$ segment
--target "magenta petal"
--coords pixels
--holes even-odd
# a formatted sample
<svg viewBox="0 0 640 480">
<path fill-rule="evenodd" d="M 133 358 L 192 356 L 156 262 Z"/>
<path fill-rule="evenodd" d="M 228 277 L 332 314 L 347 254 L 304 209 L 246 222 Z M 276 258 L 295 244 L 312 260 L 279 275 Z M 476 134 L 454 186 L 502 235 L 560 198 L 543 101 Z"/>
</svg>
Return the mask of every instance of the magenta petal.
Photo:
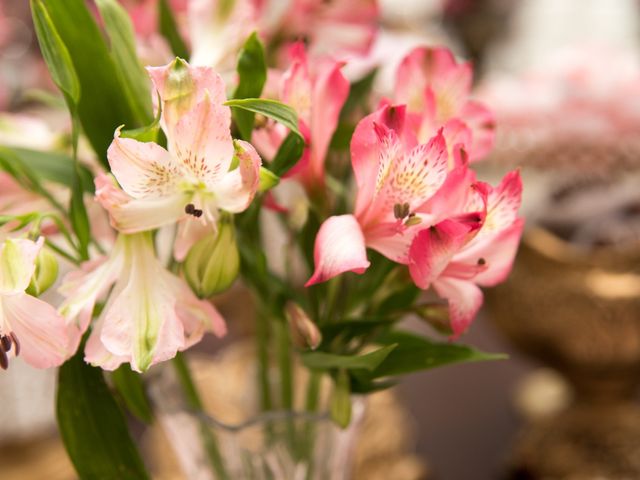
<svg viewBox="0 0 640 480">
<path fill-rule="evenodd" d="M 314 253 L 315 267 L 315 272 L 305 285 L 309 286 L 323 282 L 344 272 L 350 271 L 361 274 L 369 267 L 370 263 L 367 259 L 365 241 L 361 228 L 355 217 L 351 215 L 332 216 L 322 224 L 316 238 Z"/>
</svg>

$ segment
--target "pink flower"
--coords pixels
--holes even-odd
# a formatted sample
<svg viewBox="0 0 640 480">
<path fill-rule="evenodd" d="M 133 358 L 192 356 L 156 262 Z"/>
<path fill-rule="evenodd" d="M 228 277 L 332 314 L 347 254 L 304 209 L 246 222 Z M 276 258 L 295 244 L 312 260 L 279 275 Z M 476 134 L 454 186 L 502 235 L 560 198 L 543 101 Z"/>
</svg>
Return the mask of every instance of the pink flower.
<svg viewBox="0 0 640 480">
<path fill-rule="evenodd" d="M 450 51 L 445 48 L 417 47 L 406 56 L 398 69 L 394 101 L 407 105 L 409 119 L 420 141 L 427 141 L 441 126 L 450 132 L 457 131 L 458 141 L 448 141 L 452 146 L 456 143 L 463 143 L 472 162 L 483 158 L 492 149 L 495 133 L 495 123 L 493 115 L 483 104 L 469 99 L 472 82 L 472 66 L 468 63 L 458 64 Z"/>
<path fill-rule="evenodd" d="M 177 59 L 167 66 L 149 69 L 152 80 L 160 96 L 162 111 L 161 125 L 168 139 L 168 150 L 154 143 L 145 143 L 120 136 L 120 129 L 116 130 L 113 141 L 107 152 L 110 167 L 122 190 L 118 189 L 104 174 L 96 178 L 96 196 L 109 213 L 113 227 L 124 233 L 140 232 L 179 222 L 180 228 L 176 245 L 176 257 L 181 260 L 191 246 L 205 233 L 215 228 L 220 210 L 236 213 L 247 209 L 257 190 L 259 182 L 260 159 L 253 147 L 247 142 L 232 140 L 230 132 L 230 109 L 222 104 L 225 100 L 224 85 L 220 77 L 209 68 L 189 66 L 186 62 Z M 232 168 L 234 160 L 237 166 Z"/>
<path fill-rule="evenodd" d="M 126 361 L 135 371 L 143 371 L 155 364 L 174 357 L 177 351 L 183 350 L 200 341 L 206 331 L 211 331 L 222 337 L 226 332 L 224 320 L 210 303 L 197 299 L 184 281 L 164 268 L 156 257 L 150 233 L 131 235 L 120 235 L 109 257 L 85 263 L 80 270 L 69 274 L 59 290 L 66 298 L 59 310 L 71 322 L 76 321 L 80 330 L 86 329 L 97 301 L 109 293 L 106 304 L 94 325 L 85 350 L 85 361 L 111 371 Z"/>
<path fill-rule="evenodd" d="M 352 164 L 358 189 L 355 204 L 355 214 L 331 217 L 322 224 L 317 237 L 314 252 L 316 268 L 307 285 L 315 284 L 347 271 L 362 273 L 369 265 L 366 255 L 366 247 L 372 248 L 395 262 L 406 264 L 409 259 L 409 249 L 415 235 L 424 227 L 433 224 L 437 213 L 432 207 L 439 197 L 435 195 L 444 186 L 449 175 L 446 143 L 442 131 L 424 144 L 417 144 L 412 134 L 405 126 L 405 107 L 386 106 L 361 121 L 354 132 L 351 145 Z"/>
<path fill-rule="evenodd" d="M 327 59 L 309 63 L 303 43 L 299 42 L 290 46 L 291 64 L 281 79 L 280 100 L 294 108 L 299 116 L 299 127 L 305 136 L 307 144 L 302 157 L 296 166 L 289 172 L 289 176 L 294 176 L 300 180 L 309 192 L 324 185 L 324 164 L 332 136 L 337 126 L 340 112 L 349 92 L 349 83 L 340 71 L 342 63 Z M 286 127 L 269 121 L 266 127 L 255 131 L 252 140 L 262 152 L 275 152 L 287 133 Z"/>
<path fill-rule="evenodd" d="M 67 327 L 64 318 L 50 305 L 42 300 L 25 293 L 36 268 L 35 261 L 44 241 L 42 237 L 36 242 L 25 239 L 5 239 L 0 248 L 0 366 L 5 370 L 8 366 L 8 357 L 20 355 L 31 365 L 37 368 L 47 368 L 61 365 L 73 352 L 69 347 L 69 339 Z"/>
<path fill-rule="evenodd" d="M 419 232 L 412 243 L 409 254 L 409 271 L 417 286 L 425 290 L 432 286 L 437 293 L 448 300 L 450 320 L 455 337 L 464 332 L 472 321 L 483 302 L 483 296 L 479 286 L 488 287 L 504 281 L 511 269 L 522 232 L 524 221 L 517 216 L 521 200 L 522 185 L 519 172 L 515 171 L 506 175 L 498 187 L 494 188 L 487 186 L 485 217 L 481 223 L 467 218 L 447 219 Z"/>
</svg>

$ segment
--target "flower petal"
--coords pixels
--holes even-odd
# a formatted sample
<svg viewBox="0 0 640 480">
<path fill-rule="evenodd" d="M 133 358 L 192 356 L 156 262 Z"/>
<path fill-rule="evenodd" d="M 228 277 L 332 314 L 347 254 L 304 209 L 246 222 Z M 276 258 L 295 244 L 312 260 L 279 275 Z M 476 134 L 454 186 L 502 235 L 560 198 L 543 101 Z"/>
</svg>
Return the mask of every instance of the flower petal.
<svg viewBox="0 0 640 480">
<path fill-rule="evenodd" d="M 252 201 L 259 186 L 259 175 L 261 163 L 261 159 L 252 145 L 244 141 L 238 140 L 236 143 L 236 155 L 239 161 L 238 168 L 226 173 L 217 185 L 215 191 L 217 204 L 222 209 L 233 213 L 237 213 L 246 209 Z"/>
<path fill-rule="evenodd" d="M 190 201 L 192 195 L 185 193 L 176 193 L 162 197 L 143 199 L 133 199 L 117 188 L 106 174 L 100 174 L 95 179 L 97 201 L 108 211 L 112 226 L 121 232 L 128 234 L 150 230 L 174 223 L 185 215 L 185 207 Z"/>
<path fill-rule="evenodd" d="M 361 274 L 369 267 L 370 263 L 367 259 L 364 236 L 355 217 L 351 215 L 332 216 L 322 224 L 317 235 L 314 249 L 315 271 L 311 278 L 305 283 L 307 287 L 314 284 L 323 282 L 344 272 L 351 271 Z"/>
<path fill-rule="evenodd" d="M 178 181 L 181 176 L 179 163 L 162 147 L 154 143 L 144 143 L 133 139 L 120 137 L 121 126 L 115 132 L 114 139 L 108 149 L 107 155 L 112 172 L 125 192 L 135 198 L 143 198 L 164 196 L 176 190 Z"/>
<path fill-rule="evenodd" d="M 516 221 L 519 208 L 521 204 L 522 190 L 522 181 L 518 170 L 514 170 L 506 174 L 499 185 L 495 188 L 490 190 L 487 201 L 487 214 L 486 219 L 480 234 L 482 236 L 509 227 Z"/>
<path fill-rule="evenodd" d="M 69 339 L 64 318 L 49 304 L 41 300 L 26 294 L 20 294 L 5 296 L 1 299 L 2 313 L 20 343 L 20 355 L 31 365 L 37 368 L 48 368 L 61 365 L 73 352 L 68 350 Z"/>
<path fill-rule="evenodd" d="M 438 294 L 448 300 L 449 308 L 449 315 L 454 339 L 465 332 L 477 314 L 483 302 L 483 293 L 473 282 L 447 277 L 443 277 L 434 282 L 434 288 Z"/>
<path fill-rule="evenodd" d="M 409 269 L 412 279 L 419 288 L 426 289 L 441 275 L 453 257 L 467 242 L 471 233 L 480 226 L 470 220 L 466 222 L 445 220 L 434 226 L 424 229 L 417 234 L 411 246 L 409 254 Z"/>
<path fill-rule="evenodd" d="M 216 184 L 228 171 L 233 157 L 234 151 L 233 143 L 230 131 L 230 109 L 205 97 L 193 110 L 181 117 L 176 126 L 174 136 L 169 140 L 172 151 L 181 163 L 183 170 L 190 176 L 190 180 L 195 183 L 199 181 L 204 182 L 208 188 L 213 190 Z"/>
<path fill-rule="evenodd" d="M 28 286 L 35 269 L 35 260 L 45 239 L 40 237 L 37 242 L 25 239 L 17 239 L 7 238 L 0 247 L 0 295 L 9 295 L 24 292 Z"/>
<path fill-rule="evenodd" d="M 291 65 L 283 75 L 281 79 L 281 97 L 283 102 L 291 106 L 296 112 L 301 120 L 307 125 L 311 125 L 311 114 L 313 102 L 312 93 L 312 81 L 309 70 L 305 48 L 303 42 L 296 42 L 289 47 L 289 54 L 291 58 Z"/>
<path fill-rule="evenodd" d="M 460 113 L 460 118 L 468 125 L 472 132 L 472 143 L 469 149 L 471 162 L 480 160 L 486 156 L 493 147 L 495 139 L 496 129 L 496 122 L 493 113 L 481 103 L 474 101 L 468 101 L 463 107 Z"/>
</svg>

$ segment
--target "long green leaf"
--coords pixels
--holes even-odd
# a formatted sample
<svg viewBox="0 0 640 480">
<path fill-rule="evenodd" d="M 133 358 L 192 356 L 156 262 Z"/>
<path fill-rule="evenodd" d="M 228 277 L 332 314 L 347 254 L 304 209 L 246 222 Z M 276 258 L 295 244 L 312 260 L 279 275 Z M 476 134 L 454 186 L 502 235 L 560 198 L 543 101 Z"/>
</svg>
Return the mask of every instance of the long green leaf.
<svg viewBox="0 0 640 480">
<path fill-rule="evenodd" d="M 57 417 L 60 433 L 69 456 L 78 474 L 81 479 L 121 479 L 142 480 L 150 478 L 127 428 L 124 416 L 111 394 L 104 380 L 102 370 L 89 366 L 84 362 L 82 350 L 60 368 L 58 379 L 57 404 Z"/>
<path fill-rule="evenodd" d="M 53 22 L 46 8 L 41 0 L 32 0 L 31 4 L 33 21 L 42 54 L 54 82 L 64 94 L 68 96 L 74 106 L 78 103 L 81 93 L 80 84 L 72 61 L 70 55 Z"/>
<path fill-rule="evenodd" d="M 125 124 L 131 129 L 141 125 L 126 93 L 126 89 L 122 82 L 122 76 L 113 60 L 104 38 L 84 0 L 34 0 L 38 3 L 44 5 L 49 16 L 68 52 L 73 64 L 80 86 L 81 94 L 78 105 L 78 115 L 84 132 L 101 161 L 106 167 L 106 150 L 112 139 L 117 126 Z"/>
<path fill-rule="evenodd" d="M 331 417 L 340 427 L 345 428 L 349 425 L 351 418 L 351 398 L 350 379 L 346 370 L 340 370 L 335 378 L 335 382 L 330 401 L 330 407 Z"/>
<path fill-rule="evenodd" d="M 264 48 L 255 31 L 249 36 L 240 52 L 237 65 L 238 81 L 238 85 L 233 95 L 233 99 L 257 98 L 261 95 L 267 76 L 267 69 Z M 234 120 L 243 139 L 250 140 L 253 127 L 255 114 L 249 111 L 238 109 L 234 109 L 233 114 Z"/>
<path fill-rule="evenodd" d="M 109 37 L 112 57 L 117 67 L 121 82 L 124 86 L 130 104 L 135 111 L 139 123 L 145 124 L 150 122 L 152 117 L 152 109 L 149 77 L 139 61 L 136 50 L 134 29 L 128 14 L 115 0 L 95 0 L 104 23 L 105 29 Z"/>
<path fill-rule="evenodd" d="M 343 369 L 362 369 L 370 371 L 374 371 L 396 347 L 396 345 L 389 345 L 366 354 L 360 355 L 341 355 L 322 352 L 311 352 L 302 354 L 302 360 L 305 366 L 312 369 L 330 369 L 334 368 Z"/>
<path fill-rule="evenodd" d="M 282 124 L 298 135 L 301 139 L 303 138 L 298 127 L 298 118 L 294 109 L 283 103 L 275 100 L 254 98 L 246 98 L 244 99 L 237 99 L 229 100 L 224 104 L 233 108 L 242 109 L 251 112 L 260 114 L 273 119 Z"/>
<path fill-rule="evenodd" d="M 153 421 L 153 411 L 145 390 L 143 381 L 141 375 L 131 370 L 130 365 L 124 364 L 113 372 L 111 377 L 114 385 L 130 412 L 140 420 L 148 424 Z"/>
<path fill-rule="evenodd" d="M 431 341 L 431 339 L 400 330 L 386 332 L 376 338 L 375 342 L 384 345 L 396 345 L 396 347 L 373 372 L 373 378 L 405 374 L 434 368 L 449 364 L 503 359 L 508 358 L 503 354 L 485 353 L 464 345 L 448 342 L 444 343 Z"/>
</svg>

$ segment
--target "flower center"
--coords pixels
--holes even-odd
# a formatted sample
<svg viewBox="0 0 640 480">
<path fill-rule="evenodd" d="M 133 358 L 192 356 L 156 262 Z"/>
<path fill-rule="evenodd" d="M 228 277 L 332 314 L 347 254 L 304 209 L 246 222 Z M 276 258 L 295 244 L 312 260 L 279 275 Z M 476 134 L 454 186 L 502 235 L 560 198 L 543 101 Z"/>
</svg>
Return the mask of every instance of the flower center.
<svg viewBox="0 0 640 480">
<path fill-rule="evenodd" d="M 8 335 L 0 335 L 0 368 L 5 370 L 8 368 L 9 358 L 7 354 L 14 347 L 14 355 L 18 356 L 20 352 L 20 344 L 14 332 L 12 332 Z"/>
</svg>

